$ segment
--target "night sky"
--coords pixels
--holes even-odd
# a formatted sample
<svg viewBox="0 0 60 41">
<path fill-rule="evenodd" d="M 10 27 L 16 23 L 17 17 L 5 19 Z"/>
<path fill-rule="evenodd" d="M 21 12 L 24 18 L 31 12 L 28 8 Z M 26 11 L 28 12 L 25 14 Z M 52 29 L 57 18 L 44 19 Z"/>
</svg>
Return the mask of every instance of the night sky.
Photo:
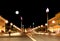
<svg viewBox="0 0 60 41">
<path fill-rule="evenodd" d="M 51 1 L 47 0 L 49 1 L 44 0 L 46 1 L 41 0 L 37 1 L 39 0 L 34 1 L 36 0 L 32 1 L 25 1 L 27 0 L 23 1 L 24 0 L 20 1 L 13 1 L 5 2 L 1 3 L 0 8 L 0 15 L 2 16 L 10 22 L 11 22 L 19 27 L 20 27 L 21 18 L 20 20 L 21 15 L 23 18 L 23 23 L 25 26 L 26 27 L 30 27 L 28 26 L 32 25 L 33 21 L 35 24 L 35 26 L 42 25 L 40 24 L 45 24 L 47 21 L 46 8 L 48 7 L 50 11 L 48 14 L 49 18 L 49 19 L 55 16 L 56 13 L 60 12 L 60 1 L 57 1 L 53 0 L 55 1 L 51 0 L 53 1 L 49 0 Z M 20 12 L 19 15 L 16 15 L 15 12 L 16 11 L 18 10 Z"/>
</svg>

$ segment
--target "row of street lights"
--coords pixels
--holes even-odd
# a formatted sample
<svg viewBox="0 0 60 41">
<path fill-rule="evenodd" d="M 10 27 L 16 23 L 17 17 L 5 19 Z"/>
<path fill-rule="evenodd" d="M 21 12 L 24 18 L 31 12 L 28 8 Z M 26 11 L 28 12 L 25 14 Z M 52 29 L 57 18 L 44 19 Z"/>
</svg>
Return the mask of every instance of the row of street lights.
<svg viewBox="0 0 60 41">
<path fill-rule="evenodd" d="M 46 32 L 49 26 L 48 20 L 49 16 L 48 18 L 49 8 L 46 9 L 47 19 L 47 23 L 44 25 L 47 26 Z M 23 17 L 22 16 L 20 17 L 21 21 L 21 29 L 23 27 L 22 20 L 23 22 Z M 19 11 L 15 11 L 15 14 L 18 15 L 19 13 Z M 35 23 L 33 22 L 32 24 L 34 29 L 34 27 Z M 53 23 L 55 23 L 54 19 L 52 22 Z M 9 25 L 14 25 L 12 23 Z M 7 19 L 6 22 L 7 23 L 8 23 Z M 43 27 L 43 25 L 40 26 Z M 30 27 L 31 27 L 31 26 L 30 25 Z"/>
<path fill-rule="evenodd" d="M 20 16 L 21 20 L 21 29 L 23 25 L 22 22 L 23 18 L 21 17 Z M 18 15 L 19 13 L 19 11 L 17 11 L 14 13 Z M 33 21 L 33 29 L 35 24 Z M 30 27 L 31 27 L 31 26 L 30 25 Z"/>
<path fill-rule="evenodd" d="M 47 17 L 47 23 L 48 25 L 48 18 L 49 8 L 46 9 Z M 15 11 L 15 15 L 16 13 L 18 16 L 19 12 L 20 11 Z M 21 16 L 21 29 L 22 27 L 22 20 L 23 18 Z M 34 21 L 33 23 L 33 28 L 34 26 Z M 48 27 L 49 26 L 47 26 L 47 27 Z"/>
<path fill-rule="evenodd" d="M 46 9 L 47 17 L 47 25 L 48 23 L 48 18 L 49 8 Z M 21 17 L 20 16 L 21 20 L 21 29 L 23 24 L 22 23 L 23 18 Z M 20 11 L 15 11 L 15 15 L 16 13 L 18 16 L 19 12 Z M 34 27 L 34 21 L 33 23 L 33 29 Z M 48 29 L 48 24 L 47 27 Z"/>
<path fill-rule="evenodd" d="M 45 24 L 47 27 L 48 29 L 48 16 L 49 8 L 46 9 L 47 17 L 47 24 Z M 23 17 L 22 16 L 20 17 L 21 21 L 21 29 L 23 25 L 22 23 Z M 15 11 L 15 14 L 18 15 L 19 13 L 19 11 Z M 35 24 L 33 21 L 33 29 Z M 10 23 L 10 27 L 11 26 L 14 24 Z M 7 19 L 6 22 L 7 23 L 8 23 Z M 41 26 L 42 28 L 42 25 Z M 30 27 L 31 27 L 31 26 L 30 25 Z"/>
<path fill-rule="evenodd" d="M 47 27 L 48 29 L 49 24 L 48 23 L 48 18 L 49 8 L 46 9 L 47 17 L 47 23 L 45 24 Z M 23 18 L 21 17 L 20 16 L 21 22 L 21 29 L 23 25 L 22 22 Z M 19 13 L 19 11 L 17 11 L 14 13 L 18 15 Z M 33 29 L 35 24 L 33 21 Z M 40 26 L 43 27 L 43 25 Z M 47 33 L 47 29 L 46 30 Z M 30 25 L 30 27 L 31 27 L 31 26 Z"/>
</svg>

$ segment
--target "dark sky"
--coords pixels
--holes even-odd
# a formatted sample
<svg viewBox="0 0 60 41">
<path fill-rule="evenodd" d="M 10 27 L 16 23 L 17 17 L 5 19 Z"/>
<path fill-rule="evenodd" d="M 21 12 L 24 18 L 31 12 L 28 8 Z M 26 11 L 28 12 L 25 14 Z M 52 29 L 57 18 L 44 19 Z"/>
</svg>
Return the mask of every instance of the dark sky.
<svg viewBox="0 0 60 41">
<path fill-rule="evenodd" d="M 0 15 L 1 15 L 8 20 L 10 21 L 8 22 L 13 22 L 15 24 L 20 27 L 20 20 L 21 22 L 20 17 L 21 15 L 23 18 L 23 23 L 25 26 L 26 27 L 30 26 L 31 24 L 32 26 L 32 22 L 35 22 L 35 26 L 42 25 L 40 24 L 44 24 L 48 21 L 46 21 L 47 19 L 46 16 L 47 18 L 46 11 L 45 13 L 47 6 L 50 10 L 49 14 L 48 12 L 49 19 L 53 17 L 54 17 L 54 15 L 58 12 L 60 12 L 60 1 L 54 1 L 56 0 L 52 1 L 54 0 L 50 1 L 52 0 L 46 0 L 48 1 L 44 0 L 46 1 L 42 0 L 37 1 L 39 0 L 34 1 L 36 0 L 32 1 L 25 1 L 27 0 L 23 1 L 24 0 L 20 1 L 13 1 L 5 2 L 1 3 L 0 8 Z M 19 15 L 16 15 L 15 12 L 16 10 L 20 11 Z"/>
</svg>

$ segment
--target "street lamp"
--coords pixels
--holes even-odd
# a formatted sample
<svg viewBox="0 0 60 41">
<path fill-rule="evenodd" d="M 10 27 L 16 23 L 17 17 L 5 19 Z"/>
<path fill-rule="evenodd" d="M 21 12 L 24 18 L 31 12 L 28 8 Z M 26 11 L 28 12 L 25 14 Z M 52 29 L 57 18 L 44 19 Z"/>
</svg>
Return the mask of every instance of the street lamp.
<svg viewBox="0 0 60 41">
<path fill-rule="evenodd" d="M 21 20 L 21 29 L 22 27 L 22 22 L 23 18 L 21 17 L 20 16 Z"/>
<path fill-rule="evenodd" d="M 18 16 L 19 12 L 20 11 L 15 11 L 15 15 L 16 13 Z"/>
<path fill-rule="evenodd" d="M 21 29 L 22 27 L 22 19 L 24 18 L 20 17 L 21 21 Z M 19 11 L 15 11 L 15 14 L 18 15 L 19 13 Z"/>
<path fill-rule="evenodd" d="M 48 27 L 48 16 L 49 8 L 46 9 L 47 17 L 47 29 Z"/>
<path fill-rule="evenodd" d="M 10 23 L 10 27 L 12 30 L 12 27 L 13 23 Z"/>
<path fill-rule="evenodd" d="M 35 24 L 33 21 L 33 27 L 34 29 L 34 24 Z"/>
</svg>

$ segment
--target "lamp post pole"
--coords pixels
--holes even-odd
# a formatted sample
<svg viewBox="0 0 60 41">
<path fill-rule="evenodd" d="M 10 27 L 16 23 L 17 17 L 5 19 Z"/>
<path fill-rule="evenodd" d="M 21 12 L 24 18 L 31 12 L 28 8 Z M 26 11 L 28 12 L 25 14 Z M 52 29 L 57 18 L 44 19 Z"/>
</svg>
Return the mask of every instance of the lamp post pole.
<svg viewBox="0 0 60 41">
<path fill-rule="evenodd" d="M 21 28 L 23 31 L 23 27 L 22 20 L 23 20 L 22 16 L 20 17 L 21 21 Z M 18 15 L 19 15 L 19 11 L 15 11 L 15 14 Z"/>
<path fill-rule="evenodd" d="M 22 28 L 22 16 L 21 18 L 21 30 Z"/>
<path fill-rule="evenodd" d="M 46 9 L 47 17 L 47 29 L 49 25 L 48 22 L 48 16 L 49 8 Z"/>
</svg>

